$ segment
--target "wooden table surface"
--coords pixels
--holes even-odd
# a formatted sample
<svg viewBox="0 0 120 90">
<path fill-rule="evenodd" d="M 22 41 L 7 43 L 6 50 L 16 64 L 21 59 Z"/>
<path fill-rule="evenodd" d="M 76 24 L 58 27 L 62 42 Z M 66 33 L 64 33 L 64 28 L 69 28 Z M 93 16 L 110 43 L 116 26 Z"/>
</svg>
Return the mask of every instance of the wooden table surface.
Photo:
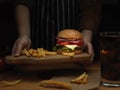
<svg viewBox="0 0 120 90">
<path fill-rule="evenodd" d="M 26 90 L 26 87 L 31 87 L 29 86 L 33 85 L 33 87 L 27 90 L 64 90 L 62 89 L 50 88 L 36 87 L 37 86 L 33 83 L 39 80 L 37 79 L 39 78 L 34 78 L 34 80 L 32 80 L 32 84 L 28 82 L 24 82 L 17 86 L 17 85 L 9 87 L 1 87 L 1 84 L 0 86 L 0 90 L 14 90 L 12 89 L 17 90 Z M 120 87 L 117 88 L 107 87 L 100 86 L 98 85 L 99 88 L 93 87 L 95 88 L 88 89 L 91 90 L 120 90 Z M 88 67 L 90 68 L 87 69 L 92 70 L 97 70 L 101 68 L 99 68 L 100 66 L 99 62 L 95 63 L 93 63 L 93 64 L 89 66 L 91 67 L 87 66 Z M 1 81 L 6 78 L 4 78 L 6 74 L 7 73 L 0 73 L 0 81 Z M 29 77 L 32 75 L 28 75 L 28 76 L 27 80 L 25 77 L 24 79 L 28 81 L 30 80 L 28 79 L 32 77 Z M 41 78 L 44 78 L 44 74 L 43 77 Z M 50 78 L 52 76 L 51 74 Z M 81 90 L 83 90 L 82 88 Z"/>
</svg>

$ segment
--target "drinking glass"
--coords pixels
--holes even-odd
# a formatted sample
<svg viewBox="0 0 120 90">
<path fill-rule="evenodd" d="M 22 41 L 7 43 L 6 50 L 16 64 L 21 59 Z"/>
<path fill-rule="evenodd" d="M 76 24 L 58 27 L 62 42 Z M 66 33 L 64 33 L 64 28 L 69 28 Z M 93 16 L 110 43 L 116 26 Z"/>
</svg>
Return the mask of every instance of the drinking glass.
<svg viewBox="0 0 120 90">
<path fill-rule="evenodd" d="M 100 81 L 102 86 L 119 87 L 120 85 L 120 32 L 101 32 L 100 35 L 100 52 L 101 68 L 101 81 Z"/>
</svg>

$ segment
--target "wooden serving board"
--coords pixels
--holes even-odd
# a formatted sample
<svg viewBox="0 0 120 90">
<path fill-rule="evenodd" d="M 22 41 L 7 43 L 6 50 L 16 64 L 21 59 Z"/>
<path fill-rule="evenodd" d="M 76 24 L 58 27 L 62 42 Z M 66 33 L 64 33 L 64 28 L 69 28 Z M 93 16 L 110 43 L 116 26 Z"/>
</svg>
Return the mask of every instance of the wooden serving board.
<svg viewBox="0 0 120 90">
<path fill-rule="evenodd" d="M 69 62 L 67 63 L 74 62 L 81 62 L 79 63 L 90 62 L 91 60 L 91 55 L 90 55 L 87 53 L 82 53 L 82 54 L 71 56 L 64 56 L 60 55 L 52 56 L 47 56 L 39 58 L 33 57 L 21 56 L 17 57 L 11 56 L 6 56 L 6 58 L 5 59 L 7 64 L 46 64 L 61 63 L 65 63 Z"/>
</svg>

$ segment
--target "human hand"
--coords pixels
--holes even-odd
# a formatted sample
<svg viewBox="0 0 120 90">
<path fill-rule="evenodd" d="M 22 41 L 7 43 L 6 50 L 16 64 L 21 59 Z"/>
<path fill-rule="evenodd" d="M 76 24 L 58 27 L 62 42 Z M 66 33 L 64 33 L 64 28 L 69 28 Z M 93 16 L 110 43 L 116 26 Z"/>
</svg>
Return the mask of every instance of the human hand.
<svg viewBox="0 0 120 90">
<path fill-rule="evenodd" d="M 94 55 L 94 51 L 93 48 L 92 43 L 84 40 L 85 46 L 87 46 L 88 52 L 89 54 Z"/>
<path fill-rule="evenodd" d="M 91 41 L 88 41 L 88 40 L 84 39 L 84 42 L 86 46 L 87 47 L 88 53 L 91 55 L 91 61 L 93 61 L 95 55 L 94 55 L 94 50 L 93 50 L 93 47 Z M 85 37 L 84 37 L 85 38 Z"/>
<path fill-rule="evenodd" d="M 86 46 L 87 46 L 88 52 L 92 57 L 91 59 L 93 60 L 94 56 L 94 52 L 93 47 L 91 41 L 92 43 L 92 32 L 89 30 L 84 30 L 82 31 L 83 37 L 83 39 Z"/>
<path fill-rule="evenodd" d="M 31 42 L 30 37 L 26 36 L 20 36 L 15 42 L 12 49 L 12 56 L 19 56 L 20 55 L 20 51 L 24 48 L 29 49 L 31 44 Z"/>
</svg>

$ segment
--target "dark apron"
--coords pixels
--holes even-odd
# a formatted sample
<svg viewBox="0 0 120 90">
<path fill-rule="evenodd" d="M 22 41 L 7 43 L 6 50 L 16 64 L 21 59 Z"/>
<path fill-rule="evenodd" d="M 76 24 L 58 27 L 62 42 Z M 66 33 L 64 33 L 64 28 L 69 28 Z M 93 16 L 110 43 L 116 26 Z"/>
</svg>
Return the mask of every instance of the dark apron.
<svg viewBox="0 0 120 90">
<path fill-rule="evenodd" d="M 80 30 L 79 25 L 80 20 L 80 16 L 79 11 L 80 13 L 80 7 L 79 0 L 35 0 L 34 7 L 32 13 L 32 17 L 31 22 L 32 20 L 31 34 L 32 44 L 32 48 L 39 48 L 41 47 L 45 49 L 52 50 L 56 42 L 56 37 L 58 32 L 63 29 L 68 29 L 68 28 Z"/>
</svg>

